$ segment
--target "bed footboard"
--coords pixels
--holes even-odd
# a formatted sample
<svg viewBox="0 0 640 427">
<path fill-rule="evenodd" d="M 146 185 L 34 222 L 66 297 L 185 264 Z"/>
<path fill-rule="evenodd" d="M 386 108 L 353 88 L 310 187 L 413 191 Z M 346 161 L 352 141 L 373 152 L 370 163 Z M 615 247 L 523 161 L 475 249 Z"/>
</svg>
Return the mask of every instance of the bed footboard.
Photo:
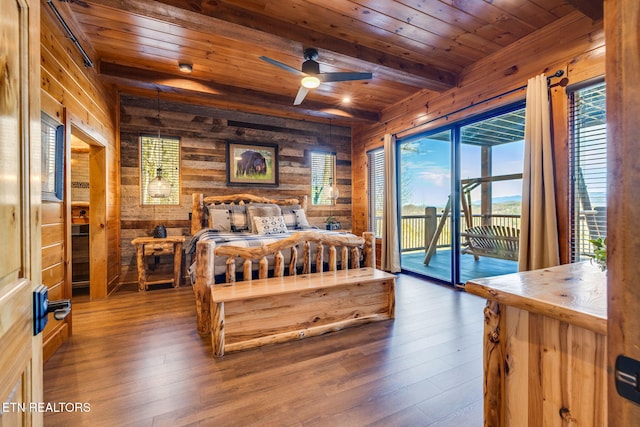
<svg viewBox="0 0 640 427">
<path fill-rule="evenodd" d="M 316 231 L 294 233 L 286 238 L 271 244 L 253 248 L 229 246 L 216 246 L 215 241 L 201 241 L 197 243 L 195 253 L 196 267 L 195 282 L 193 287 L 196 301 L 197 315 L 197 326 L 199 334 L 208 334 L 211 329 L 211 288 L 216 285 L 215 267 L 215 257 L 222 257 L 226 259 L 226 271 L 224 283 L 231 284 L 237 280 L 236 265 L 242 260 L 242 281 L 252 280 L 253 264 L 258 262 L 258 279 L 263 280 L 273 277 L 294 276 L 298 274 L 308 274 L 326 271 L 346 270 L 367 267 L 376 268 L 374 233 L 364 232 L 362 238 L 348 234 L 326 234 Z M 290 251 L 289 264 L 285 265 L 283 252 Z M 274 257 L 273 267 L 269 269 L 267 257 Z M 314 257 L 311 250 L 312 242 L 316 248 Z M 340 253 L 340 263 L 336 262 Z M 329 254 L 325 261 L 325 253 Z"/>
</svg>

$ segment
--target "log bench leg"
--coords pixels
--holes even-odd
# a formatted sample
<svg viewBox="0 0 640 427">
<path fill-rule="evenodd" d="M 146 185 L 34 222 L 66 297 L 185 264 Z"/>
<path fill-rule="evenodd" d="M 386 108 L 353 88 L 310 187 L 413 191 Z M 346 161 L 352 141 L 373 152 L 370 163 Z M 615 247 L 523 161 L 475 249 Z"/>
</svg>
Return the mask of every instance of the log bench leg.
<svg viewBox="0 0 640 427">
<path fill-rule="evenodd" d="M 220 357 L 224 355 L 224 346 L 225 342 L 224 335 L 224 302 L 211 303 L 211 337 L 214 357 Z"/>
</svg>

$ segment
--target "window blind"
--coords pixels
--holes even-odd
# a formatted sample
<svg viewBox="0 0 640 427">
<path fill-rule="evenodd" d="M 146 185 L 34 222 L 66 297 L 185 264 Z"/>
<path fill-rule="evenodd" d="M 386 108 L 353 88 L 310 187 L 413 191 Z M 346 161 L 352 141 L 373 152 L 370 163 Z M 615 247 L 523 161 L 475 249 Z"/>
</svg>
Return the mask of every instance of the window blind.
<svg viewBox="0 0 640 427">
<path fill-rule="evenodd" d="M 593 254 L 594 248 L 590 239 L 606 238 L 607 166 L 606 108 L 606 98 L 605 83 L 602 82 L 569 92 L 570 106 L 569 116 L 570 142 L 570 160 L 572 213 L 571 228 L 571 261 L 576 262 L 586 260 Z"/>
<path fill-rule="evenodd" d="M 374 232 L 376 237 L 382 237 L 382 218 L 384 199 L 384 152 L 382 147 L 371 151 L 367 153 L 368 157 L 368 179 L 369 227 L 369 231 Z"/>
<path fill-rule="evenodd" d="M 333 205 L 334 201 L 333 195 L 335 179 L 335 168 L 336 154 L 324 152 L 311 152 L 311 185 L 312 205 Z"/>
<path fill-rule="evenodd" d="M 180 205 L 180 139 L 154 136 L 140 136 L 140 158 L 141 162 L 140 169 L 141 197 L 142 205 Z M 168 198 L 151 198 L 147 189 L 150 181 L 154 179 L 158 174 L 157 169 L 162 168 L 162 177 L 171 183 L 171 192 Z"/>
</svg>

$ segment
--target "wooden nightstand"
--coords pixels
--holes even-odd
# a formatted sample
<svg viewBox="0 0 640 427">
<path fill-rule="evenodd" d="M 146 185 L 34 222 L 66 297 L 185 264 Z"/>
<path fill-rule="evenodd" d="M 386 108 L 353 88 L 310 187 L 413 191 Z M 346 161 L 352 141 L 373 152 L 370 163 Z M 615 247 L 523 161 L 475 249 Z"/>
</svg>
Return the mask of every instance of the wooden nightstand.
<svg viewBox="0 0 640 427">
<path fill-rule="evenodd" d="M 185 240 L 185 236 L 171 236 L 163 238 L 140 237 L 133 239 L 131 243 L 136 246 L 137 263 L 139 287 L 139 291 L 146 291 L 149 285 L 164 283 L 171 283 L 175 289 L 180 286 L 182 256 L 182 248 Z M 173 253 L 173 278 L 160 279 L 149 281 L 149 274 L 145 260 L 146 256 L 153 256 L 168 255 Z"/>
</svg>

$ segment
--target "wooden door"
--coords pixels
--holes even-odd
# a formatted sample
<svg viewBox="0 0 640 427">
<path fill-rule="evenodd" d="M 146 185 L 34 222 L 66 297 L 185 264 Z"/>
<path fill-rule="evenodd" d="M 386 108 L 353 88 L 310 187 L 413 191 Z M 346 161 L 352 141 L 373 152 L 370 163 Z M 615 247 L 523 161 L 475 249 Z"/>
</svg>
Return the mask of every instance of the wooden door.
<svg viewBox="0 0 640 427">
<path fill-rule="evenodd" d="M 41 280 L 41 265 L 39 225 L 40 187 L 40 164 L 39 37 L 40 5 L 37 0 L 0 0 L 0 110 L 0 255 L 0 370 L 0 400 L 2 407 L 0 414 L 0 426 L 29 425 L 42 425 L 42 415 L 29 404 L 42 402 L 42 335 L 33 337 L 32 290 Z"/>
</svg>

